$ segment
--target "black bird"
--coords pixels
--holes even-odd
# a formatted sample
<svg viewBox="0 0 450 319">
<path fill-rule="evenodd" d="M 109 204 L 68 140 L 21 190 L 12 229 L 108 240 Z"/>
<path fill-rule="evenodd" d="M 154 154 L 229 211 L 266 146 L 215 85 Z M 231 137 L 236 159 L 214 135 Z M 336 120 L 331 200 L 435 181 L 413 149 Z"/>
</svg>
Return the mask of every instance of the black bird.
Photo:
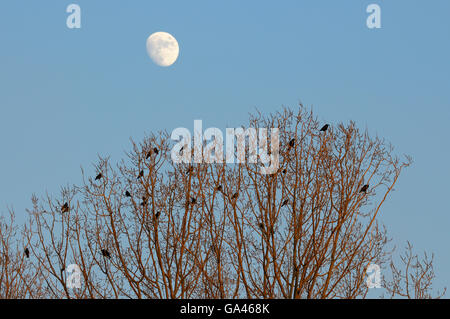
<svg viewBox="0 0 450 319">
<path fill-rule="evenodd" d="M 285 169 L 283 169 L 282 173 L 285 174 L 286 174 L 287 170 Z"/>
<path fill-rule="evenodd" d="M 262 223 L 259 223 L 259 227 L 263 232 L 264 228 L 264 227 Z"/>
<path fill-rule="evenodd" d="M 233 194 L 232 199 L 234 199 L 238 198 L 238 193 L 237 192 Z"/>
<path fill-rule="evenodd" d="M 102 178 L 103 177 L 102 173 L 99 173 L 95 178 L 95 180 L 98 180 Z"/>
<path fill-rule="evenodd" d="M 326 124 L 320 129 L 321 133 L 323 131 L 324 132 L 328 129 L 329 125 L 330 124 Z"/>
<path fill-rule="evenodd" d="M 359 193 L 363 193 L 361 192 L 367 193 L 367 191 L 369 187 L 369 185 L 367 184 L 365 185 L 364 185 L 361 189 Z"/>
<path fill-rule="evenodd" d="M 146 159 L 150 158 L 152 153 L 153 152 L 149 151 L 146 156 Z"/>
<path fill-rule="evenodd" d="M 155 213 L 155 217 L 157 220 L 160 215 L 160 211 L 157 211 L 156 215 Z"/>
<path fill-rule="evenodd" d="M 196 203 L 196 199 L 193 197 L 191 197 L 191 204 L 195 204 Z"/>
<path fill-rule="evenodd" d="M 282 207 L 286 206 L 288 203 L 288 199 L 286 199 L 282 202 L 281 207 Z"/>
<path fill-rule="evenodd" d="M 153 151 L 157 156 L 159 153 L 159 152 L 158 148 L 154 147 L 153 150 Z"/>
<path fill-rule="evenodd" d="M 125 194 L 126 197 L 131 197 L 131 195 L 129 191 L 126 191 Z"/>
<path fill-rule="evenodd" d="M 138 177 L 136 178 L 138 179 L 144 176 L 144 172 L 142 169 L 139 173 Z"/>
<path fill-rule="evenodd" d="M 290 140 L 289 143 L 289 147 L 293 147 L 295 144 L 295 138 L 294 138 Z"/>
<path fill-rule="evenodd" d="M 111 258 L 109 251 L 105 249 L 102 249 L 101 252 L 103 257 Z"/>
<path fill-rule="evenodd" d="M 30 253 L 30 252 L 28 248 L 25 248 L 24 252 L 27 259 L 28 257 L 29 259 Z"/>
<path fill-rule="evenodd" d="M 220 185 L 219 184 L 216 188 L 217 191 L 222 191 L 222 186 Z"/>
<path fill-rule="evenodd" d="M 69 211 L 69 206 L 67 202 L 61 207 L 61 212 L 64 213 Z"/>
</svg>

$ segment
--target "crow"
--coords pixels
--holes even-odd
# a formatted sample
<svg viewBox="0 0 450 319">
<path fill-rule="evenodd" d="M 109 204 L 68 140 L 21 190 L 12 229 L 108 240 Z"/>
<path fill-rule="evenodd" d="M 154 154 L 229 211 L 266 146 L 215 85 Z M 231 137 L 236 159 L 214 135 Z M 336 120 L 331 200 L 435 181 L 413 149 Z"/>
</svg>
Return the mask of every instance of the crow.
<svg viewBox="0 0 450 319">
<path fill-rule="evenodd" d="M 131 195 L 129 191 L 126 191 L 125 194 L 126 197 L 131 197 Z"/>
<path fill-rule="evenodd" d="M 136 178 L 138 179 L 144 176 L 144 172 L 142 169 L 139 173 L 138 177 Z"/>
<path fill-rule="evenodd" d="M 153 150 L 153 151 L 157 156 L 159 153 L 159 152 L 158 148 L 154 147 Z"/>
<path fill-rule="evenodd" d="M 263 223 L 259 223 L 259 228 L 263 231 L 264 230 L 264 226 Z"/>
<path fill-rule="evenodd" d="M 222 191 L 222 186 L 220 185 L 219 184 L 216 188 L 217 191 Z"/>
<path fill-rule="evenodd" d="M 290 140 L 289 143 L 289 147 L 293 147 L 295 144 L 295 138 L 294 138 Z"/>
<path fill-rule="evenodd" d="M 153 152 L 149 151 L 146 156 L 146 159 L 150 158 L 152 153 Z"/>
<path fill-rule="evenodd" d="M 155 217 L 157 220 L 160 215 L 160 211 L 157 211 L 156 215 L 155 213 Z"/>
<path fill-rule="evenodd" d="M 95 180 L 98 180 L 102 178 L 103 177 L 102 173 L 99 173 L 95 178 Z"/>
<path fill-rule="evenodd" d="M 234 199 L 238 198 L 238 193 L 237 192 L 233 194 L 232 199 Z"/>
<path fill-rule="evenodd" d="M 109 251 L 105 249 L 102 249 L 101 252 L 103 257 L 111 258 Z"/>
<path fill-rule="evenodd" d="M 288 203 L 288 199 L 286 199 L 282 202 L 281 207 L 282 207 L 286 206 Z"/>
<path fill-rule="evenodd" d="M 30 253 L 30 252 L 28 248 L 25 248 L 24 252 L 27 259 L 28 257 L 29 259 Z"/>
<path fill-rule="evenodd" d="M 369 185 L 367 184 L 365 185 L 364 185 L 361 189 L 359 193 L 363 193 L 361 192 L 367 193 L 367 191 L 369 187 Z"/>
<path fill-rule="evenodd" d="M 285 169 L 283 169 L 282 173 L 285 174 L 286 174 L 287 170 Z"/>
<path fill-rule="evenodd" d="M 61 207 L 61 212 L 64 213 L 69 211 L 69 206 L 67 202 Z"/>
<path fill-rule="evenodd" d="M 321 133 L 323 131 L 324 132 L 328 129 L 329 125 L 330 124 L 326 124 L 320 129 Z"/>
<path fill-rule="evenodd" d="M 195 204 L 196 203 L 196 199 L 193 197 L 191 197 L 191 204 Z"/>
</svg>

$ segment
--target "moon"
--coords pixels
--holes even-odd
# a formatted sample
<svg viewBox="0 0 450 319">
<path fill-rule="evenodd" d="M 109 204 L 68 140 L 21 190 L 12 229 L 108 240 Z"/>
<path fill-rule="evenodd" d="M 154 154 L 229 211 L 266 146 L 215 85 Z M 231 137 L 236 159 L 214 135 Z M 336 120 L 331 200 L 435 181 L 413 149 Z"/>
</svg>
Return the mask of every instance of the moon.
<svg viewBox="0 0 450 319">
<path fill-rule="evenodd" d="M 173 64 L 177 60 L 179 53 L 179 46 L 177 40 L 171 34 L 164 32 L 155 32 L 149 36 L 146 42 L 147 53 L 154 63 L 158 65 L 163 67 L 167 67 Z"/>
</svg>

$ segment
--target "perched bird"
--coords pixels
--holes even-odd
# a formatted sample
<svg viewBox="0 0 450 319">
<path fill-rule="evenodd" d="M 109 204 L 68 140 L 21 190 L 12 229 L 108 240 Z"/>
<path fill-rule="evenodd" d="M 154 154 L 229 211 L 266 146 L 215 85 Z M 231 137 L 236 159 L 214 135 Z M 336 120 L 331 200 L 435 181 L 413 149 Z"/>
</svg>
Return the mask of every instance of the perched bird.
<svg viewBox="0 0 450 319">
<path fill-rule="evenodd" d="M 220 185 L 219 184 L 216 188 L 217 191 L 222 191 L 222 186 Z"/>
<path fill-rule="evenodd" d="M 146 159 L 150 158 L 152 153 L 153 152 L 149 151 L 146 156 Z"/>
<path fill-rule="evenodd" d="M 293 147 L 295 144 L 295 138 L 294 138 L 290 140 L 289 143 L 289 147 Z"/>
<path fill-rule="evenodd" d="M 153 150 L 153 151 L 157 156 L 159 153 L 159 152 L 158 148 L 154 147 Z"/>
<path fill-rule="evenodd" d="M 131 195 L 129 191 L 126 191 L 125 194 L 126 197 L 131 197 Z"/>
<path fill-rule="evenodd" d="M 193 197 L 191 197 L 191 204 L 195 204 L 196 203 L 196 199 Z"/>
<path fill-rule="evenodd" d="M 29 259 L 30 253 L 30 252 L 28 248 L 25 248 L 24 252 L 27 259 L 28 257 Z"/>
<path fill-rule="evenodd" d="M 286 174 L 287 170 L 285 169 L 283 169 L 282 173 L 285 174 Z"/>
<path fill-rule="evenodd" d="M 282 207 L 286 206 L 288 203 L 288 199 L 286 199 L 282 202 L 281 207 Z"/>
<path fill-rule="evenodd" d="M 95 180 L 98 180 L 102 178 L 103 177 L 102 173 L 99 173 L 95 178 Z"/>
<path fill-rule="evenodd" d="M 232 199 L 234 199 L 238 198 L 238 193 L 237 192 L 233 194 Z"/>
<path fill-rule="evenodd" d="M 321 133 L 323 131 L 324 132 L 328 129 L 329 125 L 330 124 L 326 124 L 320 129 Z"/>
<path fill-rule="evenodd" d="M 367 191 L 369 187 L 369 185 L 367 184 L 365 185 L 364 185 L 361 189 L 359 193 L 363 193 L 361 192 L 367 193 Z"/>
<path fill-rule="evenodd" d="M 136 178 L 138 179 L 144 176 L 144 172 L 142 169 L 139 173 L 138 177 Z"/>
<path fill-rule="evenodd" d="M 105 249 L 102 249 L 101 252 L 103 257 L 111 258 L 109 251 Z"/>
<path fill-rule="evenodd" d="M 263 223 L 259 223 L 259 228 L 263 231 L 264 230 L 264 226 Z"/>
<path fill-rule="evenodd" d="M 156 215 L 155 213 L 155 217 L 157 220 L 160 215 L 160 211 L 157 211 Z"/>
<path fill-rule="evenodd" d="M 69 206 L 67 202 L 61 207 L 61 212 L 64 213 L 69 211 Z"/>
</svg>

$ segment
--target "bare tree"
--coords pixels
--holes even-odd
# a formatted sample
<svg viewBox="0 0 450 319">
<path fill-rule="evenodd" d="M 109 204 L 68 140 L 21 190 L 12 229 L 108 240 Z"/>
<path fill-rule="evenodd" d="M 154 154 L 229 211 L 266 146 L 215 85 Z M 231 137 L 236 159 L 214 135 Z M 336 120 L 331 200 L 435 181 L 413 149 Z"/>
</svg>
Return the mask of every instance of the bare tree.
<svg viewBox="0 0 450 319">
<path fill-rule="evenodd" d="M 301 105 L 298 112 L 285 108 L 280 112 L 265 117 L 258 113 L 250 117 L 249 128 L 279 128 L 280 144 L 278 169 L 272 174 L 261 174 L 261 164 L 249 161 L 251 148 L 246 146 L 245 161 L 234 164 L 219 163 L 175 164 L 170 156 L 173 143 L 166 132 L 150 136 L 141 143 L 132 142 L 132 149 L 125 160 L 115 163 L 109 158 L 100 158 L 94 165 L 93 178 L 85 176 L 83 185 L 63 188 L 59 197 L 33 198 L 33 209 L 24 231 L 24 242 L 31 251 L 33 266 L 29 269 L 44 282 L 40 297 L 55 298 L 364 298 L 368 291 L 365 280 L 367 266 L 372 262 L 382 266 L 389 262 L 392 253 L 387 249 L 388 238 L 384 228 L 376 221 L 382 206 L 392 191 L 401 171 L 411 163 L 411 158 L 399 159 L 393 153 L 393 148 L 382 139 L 370 137 L 367 131 L 363 132 L 352 122 L 323 128 L 311 112 Z M 67 287 L 69 264 L 79 265 L 82 287 L 73 289 Z M 429 284 L 421 285 L 416 298 L 428 296 Z M 398 286 L 393 286 L 392 295 L 399 294 Z"/>
<path fill-rule="evenodd" d="M 391 261 L 390 265 L 392 272 L 392 279 L 388 281 L 385 281 L 385 287 L 390 297 L 399 297 L 411 299 L 424 299 L 441 298 L 446 293 L 446 287 L 442 292 L 438 292 L 434 296 L 432 286 L 435 276 L 433 262 L 434 256 L 429 257 L 425 252 L 423 258 L 419 260 L 419 256 L 413 253 L 412 246 L 408 241 L 405 252 L 400 257 L 403 271 Z"/>
</svg>

